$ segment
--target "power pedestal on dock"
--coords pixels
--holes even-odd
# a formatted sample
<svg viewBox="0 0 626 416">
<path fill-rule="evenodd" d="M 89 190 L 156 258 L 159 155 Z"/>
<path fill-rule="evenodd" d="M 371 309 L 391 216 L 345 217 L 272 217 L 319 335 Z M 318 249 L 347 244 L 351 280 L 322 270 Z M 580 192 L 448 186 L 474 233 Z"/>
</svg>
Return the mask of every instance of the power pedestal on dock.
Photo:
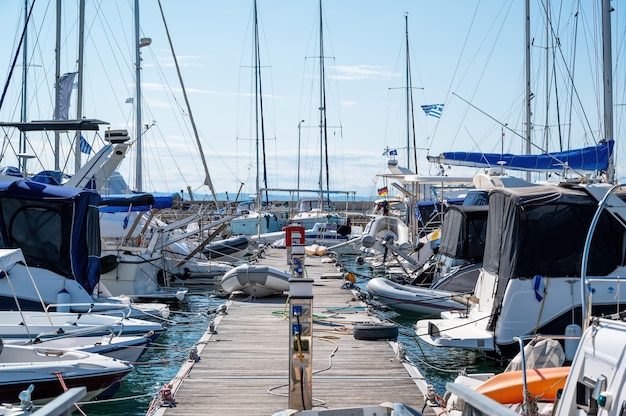
<svg viewBox="0 0 626 416">
<path fill-rule="evenodd" d="M 282 228 L 285 232 L 285 241 L 287 257 L 286 256 L 287 265 L 292 264 L 292 254 L 296 251 L 304 257 L 305 234 L 305 230 L 303 226 L 295 225 L 291 225 Z M 295 248 L 301 246 L 301 249 Z"/>
<path fill-rule="evenodd" d="M 305 255 L 304 244 L 293 244 L 291 248 L 291 258 L 290 262 L 291 276 L 293 278 L 304 278 Z"/>
<path fill-rule="evenodd" d="M 290 346 L 289 350 L 290 356 L 289 361 L 290 365 L 289 372 L 289 409 L 302 410 L 312 410 L 312 339 L 313 315 L 312 311 L 313 305 L 313 293 L 312 288 L 313 278 L 290 278 L 290 329 L 289 340 Z"/>
</svg>

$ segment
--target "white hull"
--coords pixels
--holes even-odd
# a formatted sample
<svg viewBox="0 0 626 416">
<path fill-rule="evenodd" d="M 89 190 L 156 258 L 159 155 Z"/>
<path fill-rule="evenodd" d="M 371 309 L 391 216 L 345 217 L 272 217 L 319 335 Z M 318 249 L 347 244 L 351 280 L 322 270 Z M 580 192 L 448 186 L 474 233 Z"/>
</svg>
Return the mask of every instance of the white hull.
<svg viewBox="0 0 626 416">
<path fill-rule="evenodd" d="M 250 212 L 230 221 L 230 228 L 234 235 L 255 235 L 280 231 L 283 227 L 287 225 L 287 220 L 270 213 L 263 213 L 260 217 L 258 212 Z M 259 217 L 261 221 L 259 225 Z"/>
<path fill-rule="evenodd" d="M 0 337 L 4 340 L 15 338 L 21 339 L 28 338 L 38 338 L 42 340 L 59 337 L 59 335 L 70 336 L 91 336 L 114 335 L 142 336 L 147 335 L 154 341 L 165 329 L 162 325 L 154 322 L 125 317 L 83 313 L 59 312 L 15 311 L 0 311 Z"/>
<path fill-rule="evenodd" d="M 307 229 L 312 229 L 316 224 L 325 223 L 336 224 L 343 220 L 339 216 L 335 215 L 328 214 L 322 216 L 318 215 L 308 214 L 303 215 L 299 215 L 295 217 L 290 220 L 290 225 L 300 225 Z M 331 215 L 329 219 L 327 215 Z"/>
<path fill-rule="evenodd" d="M 43 310 L 47 305 L 58 304 L 60 299 L 59 293 L 65 290 L 68 294 L 69 303 L 82 304 L 82 310 L 86 308 L 95 301 L 90 294 L 74 279 L 70 279 L 46 269 L 30 268 L 20 263 L 15 263 L 2 269 L 8 275 L 0 281 L 0 304 L 4 310 L 18 310 L 13 297 L 17 297 L 21 308 L 27 310 Z M 1 255 L 3 264 L 8 261 L 7 256 Z M 21 257 L 21 250 L 12 250 Z M 1 250 L 5 253 L 10 250 Z"/>
<path fill-rule="evenodd" d="M 213 241 L 207 245 L 202 250 L 205 257 L 210 260 L 217 260 L 232 263 L 237 261 L 248 254 L 249 239 L 245 236 L 240 235 L 232 237 Z"/>
<path fill-rule="evenodd" d="M 120 296 L 114 297 L 109 294 L 105 294 L 101 291 L 106 287 L 102 284 L 97 286 L 96 290 L 101 290 L 98 297 L 95 297 L 97 303 L 100 299 L 103 303 L 102 306 L 93 309 L 94 312 L 115 316 L 119 316 L 119 312 L 120 308 L 127 312 L 126 316 L 131 318 L 153 320 L 160 322 L 169 318 L 171 311 L 169 306 L 165 303 L 149 302 L 135 302 L 130 298 L 126 296 Z M 118 309 L 111 309 L 111 306 L 105 305 L 116 305 Z"/>
<path fill-rule="evenodd" d="M 205 285 L 207 284 L 212 285 L 218 283 L 220 278 L 226 273 L 231 270 L 234 266 L 224 262 L 207 260 L 205 261 L 198 261 L 191 264 L 188 261 L 187 266 L 178 268 L 170 268 L 172 279 L 170 283 L 171 286 L 186 286 Z"/>
<path fill-rule="evenodd" d="M 247 295 L 257 298 L 265 297 L 284 292 L 289 290 L 289 281 L 291 274 L 273 267 L 256 265 L 245 264 L 237 267 L 224 275 L 221 282 L 222 290 L 229 293 L 240 291 Z"/>
<path fill-rule="evenodd" d="M 188 258 L 191 251 L 187 243 L 177 242 L 164 247 L 163 253 L 165 260 L 165 268 L 172 274 L 176 276 L 184 276 L 184 278 L 212 278 L 223 275 L 228 271 L 234 267 L 225 262 L 210 260 L 206 259 L 201 253 L 197 253 L 194 257 Z M 187 261 L 179 266 L 178 264 L 187 258 Z"/>
<path fill-rule="evenodd" d="M 565 327 L 571 323 L 572 309 L 581 308 L 580 278 L 545 278 L 543 283 L 547 289 L 545 293 L 545 299 L 538 300 L 533 279 L 512 279 L 506 289 L 494 331 L 489 328 L 491 314 L 494 307 L 494 289 L 498 278 L 490 273 L 482 270 L 478 279 L 474 295 L 476 302 L 471 305 L 468 313 L 450 313 L 442 315 L 444 319 L 428 319 L 418 321 L 415 326 L 416 334 L 423 340 L 431 345 L 481 350 L 495 351 L 509 347 L 516 348 L 515 337 L 523 337 L 538 332 L 547 335 L 563 335 Z M 615 280 L 593 282 L 593 308 L 606 308 L 606 312 L 615 312 L 617 305 L 626 303 L 626 295 L 622 295 L 626 290 L 626 284 Z"/>
<path fill-rule="evenodd" d="M 5 345 L 0 356 L 0 399 L 4 403 L 12 403 L 19 402 L 18 395 L 31 384 L 35 385 L 32 395 L 33 403 L 40 404 L 47 402 L 55 398 L 63 392 L 63 387 L 55 374 L 59 372 L 69 389 L 78 385 L 87 386 L 87 394 L 83 400 L 89 400 L 96 396 L 121 379 L 133 369 L 132 365 L 96 354 L 92 354 L 73 350 L 49 349 L 41 347 Z"/>
<path fill-rule="evenodd" d="M 67 309 L 78 312 L 84 312 L 89 310 L 101 313 L 107 313 L 111 310 L 117 317 L 124 313 L 128 316 L 136 317 L 145 315 L 127 299 L 117 299 L 109 298 L 110 294 L 106 289 L 101 296 L 95 297 L 88 293 L 76 280 L 67 278 L 49 270 L 41 268 L 29 267 L 25 266 L 21 250 L 17 249 L 0 249 L 0 263 L 7 276 L 0 280 L 0 310 L 18 310 L 15 300 L 16 297 L 22 310 L 41 311 L 48 307 L 62 310 Z M 165 305 L 161 305 L 161 309 L 151 308 L 149 314 L 166 318 L 169 314 L 169 308 Z"/>
<path fill-rule="evenodd" d="M 103 255 L 110 254 L 115 254 L 118 258 L 118 264 L 116 268 L 101 275 L 100 280 L 106 287 L 112 296 L 127 296 L 132 299 L 152 299 L 166 301 L 182 301 L 187 291 L 186 288 L 172 288 L 162 285 L 157 281 L 159 273 L 163 273 L 158 267 L 162 261 L 162 255 L 158 253 L 127 254 L 123 252 L 112 251 L 104 252 L 103 250 Z"/>
<path fill-rule="evenodd" d="M 80 351 L 98 354 L 122 361 L 133 362 L 137 362 L 151 341 L 149 337 L 135 336 L 92 336 L 90 337 L 62 337 L 51 339 L 47 339 L 36 344 L 27 338 L 19 339 L 21 338 L 3 339 L 4 344 L 23 345 L 33 345 L 44 348 L 55 349 L 63 349 Z"/>
</svg>

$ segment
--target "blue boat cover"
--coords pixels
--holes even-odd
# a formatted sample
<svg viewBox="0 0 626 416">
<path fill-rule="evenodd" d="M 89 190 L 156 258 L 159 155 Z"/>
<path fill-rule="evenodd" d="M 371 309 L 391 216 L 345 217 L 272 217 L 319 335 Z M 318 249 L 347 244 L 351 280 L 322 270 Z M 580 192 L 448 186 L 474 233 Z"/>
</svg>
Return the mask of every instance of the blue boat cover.
<svg viewBox="0 0 626 416">
<path fill-rule="evenodd" d="M 151 209 L 162 209 L 171 208 L 176 194 L 171 194 L 157 193 L 155 194 L 143 193 L 137 194 L 122 194 L 103 196 L 101 197 L 100 212 L 118 212 L 139 211 L 137 212 L 147 211 Z"/>
<path fill-rule="evenodd" d="M 492 153 L 468 152 L 444 152 L 438 157 L 438 162 L 451 165 L 485 168 L 503 166 L 508 169 L 527 171 L 563 171 L 566 167 L 575 170 L 590 171 L 607 170 L 609 158 L 613 152 L 614 140 L 610 140 L 594 146 L 547 154 L 531 155 L 523 155 Z"/>
<path fill-rule="evenodd" d="M 0 168 L 0 174 L 4 175 L 17 177 L 22 178 L 24 177 L 19 169 L 19 168 L 12 166 L 7 166 Z"/>
<path fill-rule="evenodd" d="M 40 172 L 31 178 L 32 181 L 37 182 L 48 184 L 57 185 L 62 185 L 70 177 L 61 171 L 49 170 L 45 170 Z"/>
<path fill-rule="evenodd" d="M 100 198 L 98 194 L 92 191 L 45 184 L 27 180 L 0 181 L 0 247 L 5 248 L 20 248 L 29 266 L 44 268 L 77 281 L 91 294 L 100 280 L 100 234 L 98 206 Z"/>
</svg>

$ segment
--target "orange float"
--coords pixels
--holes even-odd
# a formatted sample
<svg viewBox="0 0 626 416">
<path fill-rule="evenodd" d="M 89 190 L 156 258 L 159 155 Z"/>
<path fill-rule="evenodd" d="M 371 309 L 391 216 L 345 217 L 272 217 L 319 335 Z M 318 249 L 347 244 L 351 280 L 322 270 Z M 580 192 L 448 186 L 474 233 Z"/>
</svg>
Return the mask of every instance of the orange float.
<svg viewBox="0 0 626 416">
<path fill-rule="evenodd" d="M 481 393 L 502 404 L 511 404 L 523 402 L 523 371 L 510 371 L 498 374 L 490 378 L 476 388 L 476 391 Z M 558 390 L 564 387 L 568 375 L 570 371 L 570 367 L 552 367 L 526 370 L 528 392 L 531 397 L 539 397 L 540 400 L 547 401 L 554 401 Z"/>
</svg>

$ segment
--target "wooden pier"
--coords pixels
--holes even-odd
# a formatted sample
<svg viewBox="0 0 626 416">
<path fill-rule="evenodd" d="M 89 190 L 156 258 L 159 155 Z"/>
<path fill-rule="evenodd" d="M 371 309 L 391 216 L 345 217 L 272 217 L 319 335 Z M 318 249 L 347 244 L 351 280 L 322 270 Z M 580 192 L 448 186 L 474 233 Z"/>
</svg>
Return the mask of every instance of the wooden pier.
<svg viewBox="0 0 626 416">
<path fill-rule="evenodd" d="M 196 346 L 200 359 L 186 361 L 171 384 L 176 407 L 161 406 L 149 414 L 172 416 L 179 415 L 270 415 L 288 408 L 289 364 L 289 307 L 287 294 L 280 296 L 251 300 L 242 295 L 233 295 L 226 304 L 227 312 L 217 317 Z M 369 314 L 366 307 L 349 288 L 344 288 L 345 277 L 327 257 L 307 257 L 305 261 L 306 277 L 313 279 L 313 374 L 312 379 L 313 409 L 339 408 L 378 405 L 384 402 L 402 403 L 422 411 L 427 385 L 419 370 L 399 356 L 396 342 L 381 340 L 370 341 L 355 339 L 352 332 L 353 326 L 366 322 L 377 321 L 376 314 Z M 258 263 L 288 270 L 286 250 L 268 249 Z"/>
</svg>

